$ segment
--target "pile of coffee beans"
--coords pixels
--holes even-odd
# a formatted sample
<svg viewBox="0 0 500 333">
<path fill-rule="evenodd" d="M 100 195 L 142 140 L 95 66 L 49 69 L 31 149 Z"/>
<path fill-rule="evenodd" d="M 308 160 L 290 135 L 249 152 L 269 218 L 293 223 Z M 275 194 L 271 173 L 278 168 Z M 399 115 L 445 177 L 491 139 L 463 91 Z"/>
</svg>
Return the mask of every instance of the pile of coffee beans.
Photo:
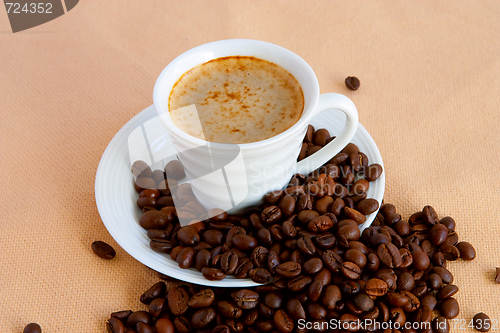
<svg viewBox="0 0 500 333">
<path fill-rule="evenodd" d="M 449 332 L 449 320 L 459 315 L 459 305 L 454 296 L 459 290 L 453 283 L 453 274 L 446 269 L 447 262 L 462 258 L 468 261 L 475 256 L 474 248 L 469 243 L 459 242 L 452 217 L 439 218 L 432 206 L 427 206 L 409 217 L 408 221 L 402 219 L 392 204 L 383 204 L 374 223 L 361 234 L 355 222 L 337 222 L 336 233 L 319 233 L 305 228 L 298 231 L 294 226 L 312 225 L 313 230 L 319 224 L 319 212 L 311 213 L 315 217 L 304 222 L 298 218 L 282 222 L 279 231 L 269 231 L 270 247 L 256 246 L 263 235 L 250 242 L 246 232 L 231 234 L 228 250 L 218 257 L 218 268 L 210 267 L 210 271 L 217 271 L 219 275 L 235 269 L 236 274 L 246 274 L 254 279 L 267 284 L 254 288 L 239 289 L 231 288 L 209 288 L 190 284 L 176 287 L 167 292 L 164 282 L 157 283 L 141 296 L 141 302 L 149 305 L 149 311 L 124 311 L 113 313 L 107 325 L 111 333 L 124 332 L 169 332 L 325 332 L 332 328 L 332 321 L 352 331 L 384 331 L 375 325 L 390 322 L 400 328 L 392 332 Z M 272 241 L 278 234 L 282 236 L 281 242 Z M 433 311 L 440 314 L 434 317 Z"/>
<path fill-rule="evenodd" d="M 230 216 L 219 208 L 207 212 L 196 200 L 188 183 L 177 186 L 176 180 L 186 176 L 179 161 L 168 162 L 164 171 L 159 170 L 151 171 L 148 165 L 141 161 L 134 163 L 131 171 L 137 176 L 135 187 L 139 194 L 137 205 L 144 211 L 139 223 L 147 232 L 152 250 L 167 254 L 183 268 L 195 267 L 209 280 L 220 280 L 231 274 L 239 278 L 249 278 L 260 283 L 268 283 L 274 273 L 260 266 L 270 252 L 278 253 L 280 262 L 288 261 L 294 251 L 296 257 L 300 246 L 304 247 L 304 236 L 322 250 L 333 247 L 337 241 L 345 245 L 355 232 L 359 233 L 358 225 L 366 221 L 366 216 L 378 210 L 379 202 L 366 196 L 371 182 L 377 180 L 383 171 L 379 164 L 369 164 L 368 157 L 351 143 L 322 167 L 307 176 L 297 174 L 293 176 L 285 190 L 276 191 L 266 195 L 264 204 L 259 207 L 250 207 L 243 216 Z M 299 160 L 316 152 L 333 139 L 325 128 L 316 130 L 309 125 Z M 189 226 L 181 227 L 179 221 L 189 222 Z"/>
</svg>

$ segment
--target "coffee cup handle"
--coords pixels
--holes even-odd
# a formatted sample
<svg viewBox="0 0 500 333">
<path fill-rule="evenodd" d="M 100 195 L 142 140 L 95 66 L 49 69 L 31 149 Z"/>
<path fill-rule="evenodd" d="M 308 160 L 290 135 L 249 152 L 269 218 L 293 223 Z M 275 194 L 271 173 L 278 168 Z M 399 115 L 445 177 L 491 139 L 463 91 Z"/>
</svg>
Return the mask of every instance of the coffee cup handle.
<svg viewBox="0 0 500 333">
<path fill-rule="evenodd" d="M 336 134 L 336 138 L 312 155 L 300 161 L 296 165 L 296 173 L 300 173 L 306 175 L 315 170 L 328 161 L 343 149 L 350 141 L 356 133 L 358 125 L 358 115 L 357 110 L 353 102 L 347 97 L 343 95 L 335 93 L 326 93 L 320 95 L 318 104 L 314 112 L 313 117 L 323 111 L 330 109 L 336 109 L 346 113 L 346 125 L 340 134 Z"/>
</svg>

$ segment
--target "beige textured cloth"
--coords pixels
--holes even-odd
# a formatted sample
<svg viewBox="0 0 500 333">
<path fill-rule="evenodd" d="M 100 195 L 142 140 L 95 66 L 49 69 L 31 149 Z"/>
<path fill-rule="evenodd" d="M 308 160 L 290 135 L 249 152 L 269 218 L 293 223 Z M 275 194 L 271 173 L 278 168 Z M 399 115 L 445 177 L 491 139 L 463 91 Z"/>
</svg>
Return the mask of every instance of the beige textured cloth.
<svg viewBox="0 0 500 333">
<path fill-rule="evenodd" d="M 105 332 L 105 321 L 112 311 L 143 308 L 138 299 L 140 294 L 158 280 L 156 274 L 125 253 L 109 235 L 99 217 L 94 198 L 94 178 L 100 158 L 110 140 L 129 119 L 152 103 L 152 90 L 159 72 L 179 54 L 202 43 L 229 38 L 251 38 L 275 43 L 293 51 L 305 59 L 317 73 L 322 92 L 339 92 L 351 98 L 359 110 L 360 120 L 376 141 L 384 158 L 387 181 L 385 201 L 395 204 L 405 218 L 428 203 L 433 205 L 440 216 L 451 215 L 457 220 L 460 239 L 470 241 L 477 249 L 477 258 L 472 262 L 459 261 L 448 265 L 460 290 L 457 297 L 461 305 L 460 319 L 469 321 L 476 312 L 483 311 L 500 321 L 500 285 L 494 285 L 494 266 L 500 266 L 499 144 L 500 140 L 500 1 L 493 1 L 221 1 L 106 1 L 82 0 L 72 11 L 50 22 L 21 33 L 12 34 L 5 12 L 0 8 L 0 193 L 1 288 L 0 332 L 17 333 L 29 322 L 40 322 L 44 332 Z M 90 245 L 94 240 L 103 240 L 116 247 L 117 255 L 113 261 L 101 260 L 92 253 Z M 357 92 L 348 91 L 343 80 L 350 75 L 358 76 L 362 85 Z M 457 323 L 452 332 L 462 331 Z"/>
</svg>

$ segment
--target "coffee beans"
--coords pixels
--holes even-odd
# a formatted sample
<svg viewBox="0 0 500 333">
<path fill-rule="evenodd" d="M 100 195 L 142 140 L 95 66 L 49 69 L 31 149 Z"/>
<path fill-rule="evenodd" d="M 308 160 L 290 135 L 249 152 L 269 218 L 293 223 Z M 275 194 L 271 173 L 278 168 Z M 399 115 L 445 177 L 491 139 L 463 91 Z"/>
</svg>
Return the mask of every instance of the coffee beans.
<svg viewBox="0 0 500 333">
<path fill-rule="evenodd" d="M 115 250 L 108 244 L 104 242 L 100 241 L 96 241 L 92 243 L 91 247 L 94 253 L 101 258 L 109 260 L 115 258 L 116 254 Z"/>
<path fill-rule="evenodd" d="M 460 258 L 464 259 L 465 260 L 472 260 L 476 257 L 476 253 L 474 248 L 470 243 L 466 242 L 458 242 L 456 246 L 460 253 Z"/>
<path fill-rule="evenodd" d="M 500 284 L 500 267 L 499 269 L 497 266 L 496 271 L 495 283 Z"/>
<path fill-rule="evenodd" d="M 473 324 L 475 329 L 481 332 L 488 332 L 491 328 L 491 321 L 489 317 L 489 316 L 482 312 L 477 314 L 473 317 Z"/>
<path fill-rule="evenodd" d="M 348 89 L 349 88 L 351 90 L 356 90 L 359 88 L 360 84 L 360 82 L 358 78 L 356 77 L 352 77 L 350 76 L 345 79 L 345 83 Z"/>
<path fill-rule="evenodd" d="M 36 323 L 31 323 L 27 325 L 26 325 L 23 331 L 23 333 L 41 333 L 42 331 L 40 325 Z"/>
</svg>

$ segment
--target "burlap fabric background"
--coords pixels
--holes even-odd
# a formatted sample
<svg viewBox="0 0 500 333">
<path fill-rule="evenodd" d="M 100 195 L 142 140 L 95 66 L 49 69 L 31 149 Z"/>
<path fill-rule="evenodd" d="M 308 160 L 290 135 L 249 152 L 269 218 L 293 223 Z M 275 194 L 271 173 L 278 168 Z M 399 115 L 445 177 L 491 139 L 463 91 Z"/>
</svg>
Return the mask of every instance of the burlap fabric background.
<svg viewBox="0 0 500 333">
<path fill-rule="evenodd" d="M 44 332 L 105 332 L 105 321 L 112 311 L 127 309 L 144 309 L 138 300 L 140 294 L 158 280 L 156 274 L 125 253 L 109 235 L 99 217 L 94 198 L 94 178 L 101 155 L 116 132 L 131 118 L 152 103 L 152 89 L 158 74 L 177 55 L 199 44 L 227 38 L 251 38 L 275 43 L 296 52 L 308 62 L 317 73 L 322 92 L 337 92 L 349 96 L 358 107 L 361 122 L 377 142 L 385 162 L 387 181 L 385 201 L 394 203 L 405 218 L 428 203 L 433 205 L 440 216 L 451 215 L 456 219 L 461 239 L 470 241 L 477 249 L 477 259 L 472 262 L 459 261 L 449 265 L 459 287 L 460 318 L 469 321 L 476 312 L 485 311 L 494 319 L 500 320 L 500 285 L 494 285 L 494 266 L 500 266 L 499 183 L 500 97 L 500 1 L 425 1 L 411 2 L 389 1 L 169 1 L 81 1 L 71 12 L 49 23 L 12 35 L 5 11 L 0 8 L 0 194 L 1 286 L 0 332 L 20 333 L 25 324 L 32 321 L 40 323 Z M 117 255 L 113 261 L 100 260 L 91 252 L 90 244 L 95 240 L 103 240 L 116 247 Z M 354 92 L 347 90 L 343 81 L 349 75 L 359 76 L 362 88 Z M 453 332 L 461 331 L 457 324 Z"/>
</svg>

